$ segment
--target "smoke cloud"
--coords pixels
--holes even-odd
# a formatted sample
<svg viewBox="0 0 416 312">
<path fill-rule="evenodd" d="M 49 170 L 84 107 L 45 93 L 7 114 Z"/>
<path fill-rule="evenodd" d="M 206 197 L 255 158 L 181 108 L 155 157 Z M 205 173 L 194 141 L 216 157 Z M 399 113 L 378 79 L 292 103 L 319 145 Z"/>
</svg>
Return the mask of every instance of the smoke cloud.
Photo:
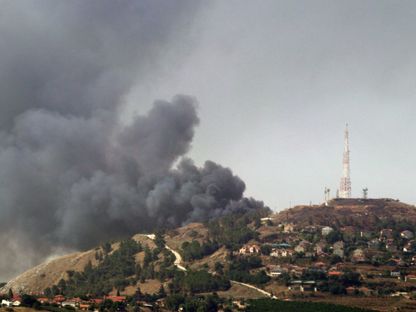
<svg viewBox="0 0 416 312">
<path fill-rule="evenodd" d="M 171 47 L 171 43 L 189 35 L 188 28 L 199 7 L 195 1 L 79 1 L 53 1 L 2 2 L 0 17 L 0 243 L 2 250 L 0 257 L 0 278 L 6 279 L 60 251 L 87 248 L 106 240 L 168 225 L 177 226 L 187 222 L 204 220 L 236 210 L 245 210 L 263 206 L 261 202 L 244 198 L 245 183 L 228 169 L 208 160 L 201 169 L 184 156 L 190 148 L 195 128 L 199 124 L 196 99 L 185 95 L 177 95 L 170 101 L 156 101 L 147 114 L 135 116 L 129 125 L 119 121 L 124 99 L 130 88 L 152 74 L 165 50 Z"/>
</svg>

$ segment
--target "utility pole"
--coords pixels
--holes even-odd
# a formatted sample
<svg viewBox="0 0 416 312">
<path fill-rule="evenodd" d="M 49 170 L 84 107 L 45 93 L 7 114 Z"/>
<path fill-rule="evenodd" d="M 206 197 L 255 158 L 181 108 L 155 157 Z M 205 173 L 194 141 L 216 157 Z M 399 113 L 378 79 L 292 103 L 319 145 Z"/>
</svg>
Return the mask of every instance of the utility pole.
<svg viewBox="0 0 416 312">
<path fill-rule="evenodd" d="M 327 206 L 329 199 L 330 201 L 330 189 L 326 187 L 325 188 L 324 193 L 325 195 L 324 200 L 325 198 L 325 203 Z"/>
</svg>

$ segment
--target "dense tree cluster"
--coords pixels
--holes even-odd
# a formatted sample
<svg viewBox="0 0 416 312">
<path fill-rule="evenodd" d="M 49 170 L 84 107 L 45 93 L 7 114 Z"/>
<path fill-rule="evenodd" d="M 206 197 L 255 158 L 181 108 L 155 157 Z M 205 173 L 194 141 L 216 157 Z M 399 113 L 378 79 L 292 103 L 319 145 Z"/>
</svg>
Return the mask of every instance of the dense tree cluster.
<svg viewBox="0 0 416 312">
<path fill-rule="evenodd" d="M 259 285 L 264 284 L 270 281 L 270 277 L 266 274 L 264 270 L 257 271 L 256 273 L 250 273 L 250 270 L 255 269 L 262 267 L 262 262 L 260 257 L 254 256 L 248 257 L 242 257 L 232 258 L 229 264 L 229 268 L 226 273 L 227 277 L 231 280 L 235 280 L 241 282 L 254 284 Z"/>
<path fill-rule="evenodd" d="M 137 268 L 134 256 L 139 252 L 143 251 L 142 245 L 132 239 L 128 239 L 121 242 L 119 248 L 110 254 L 111 249 L 107 248 L 104 249 L 105 257 L 95 268 L 90 261 L 85 267 L 83 272 L 68 271 L 68 280 L 62 279 L 55 285 L 50 288 L 45 289 L 45 295 L 50 296 L 60 294 L 68 296 L 80 296 L 84 294 L 104 295 L 108 293 L 114 288 L 119 289 L 123 289 L 127 286 L 136 282 L 135 276 L 137 276 Z M 151 253 L 147 247 L 144 251 Z M 152 253 L 151 257 L 155 257 Z M 107 244 L 103 246 L 109 246 Z"/>
<path fill-rule="evenodd" d="M 186 296 L 179 294 L 174 294 L 167 297 L 166 300 L 166 306 L 169 310 L 173 311 L 177 311 L 181 308 L 187 312 L 214 312 L 218 311 L 219 305 L 224 301 L 215 294 L 206 296 Z"/>
<path fill-rule="evenodd" d="M 209 240 L 200 244 L 198 241 L 194 240 L 191 242 L 184 242 L 181 247 L 182 249 L 182 256 L 185 261 L 190 261 L 203 258 L 206 256 L 210 255 L 215 252 L 219 248 L 219 244 L 217 242 Z"/>
<path fill-rule="evenodd" d="M 209 236 L 221 245 L 225 245 L 225 247 L 232 250 L 236 250 L 238 248 L 243 244 L 247 243 L 249 240 L 257 238 L 258 234 L 257 232 L 253 230 L 248 226 L 252 221 L 254 216 L 250 215 L 256 212 L 250 212 L 245 214 L 239 215 L 238 214 L 225 216 L 219 219 L 212 221 L 208 224 Z M 259 214 L 262 212 L 257 212 Z"/>
<path fill-rule="evenodd" d="M 296 312 L 300 311 L 309 312 L 313 312 L 317 311 L 324 312 L 369 312 L 370 310 L 363 309 L 331 304 L 323 303 L 301 302 L 297 302 L 295 301 L 291 302 L 268 299 L 259 299 L 255 300 L 249 300 L 248 302 L 249 304 L 245 311 L 250 312 L 270 312 L 275 311 Z"/>
<path fill-rule="evenodd" d="M 196 271 L 188 271 L 185 273 L 180 271 L 176 271 L 169 286 L 170 293 L 193 293 L 210 292 L 224 290 L 228 290 L 231 286 L 230 282 L 228 278 L 224 276 L 215 275 L 211 274 L 205 270 L 200 270 Z"/>
</svg>

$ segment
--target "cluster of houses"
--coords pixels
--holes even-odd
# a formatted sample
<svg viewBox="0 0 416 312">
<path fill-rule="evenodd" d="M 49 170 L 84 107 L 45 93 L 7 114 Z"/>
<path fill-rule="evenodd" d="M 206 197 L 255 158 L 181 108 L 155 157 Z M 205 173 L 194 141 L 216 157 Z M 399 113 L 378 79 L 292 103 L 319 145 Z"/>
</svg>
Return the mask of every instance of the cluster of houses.
<svg viewBox="0 0 416 312">
<path fill-rule="evenodd" d="M 83 300 L 80 298 L 67 298 L 62 295 L 57 295 L 52 298 L 49 298 L 41 296 L 35 296 L 37 300 L 41 304 L 49 304 L 56 305 L 62 307 L 70 307 L 74 308 L 78 310 L 82 310 L 87 311 L 93 306 L 97 306 L 101 304 L 104 300 L 110 300 L 114 302 L 126 303 L 126 296 L 105 296 L 102 298 L 95 298 L 87 300 Z M 10 299 L 3 299 L 0 305 L 7 307 L 19 307 L 22 303 L 22 297 L 19 295 L 15 295 Z"/>
<path fill-rule="evenodd" d="M 347 256 L 346 249 L 347 245 L 345 241 L 341 239 L 330 244 L 325 238 L 335 230 L 331 227 L 327 226 L 319 228 L 315 226 L 309 226 L 297 231 L 295 224 L 281 224 L 282 232 L 288 235 L 287 240 L 274 243 L 263 243 L 271 247 L 270 257 L 277 258 L 286 258 L 291 257 L 296 254 L 305 258 L 320 257 L 324 258 L 333 255 L 339 256 L 342 260 Z M 370 262 L 380 256 L 384 252 L 389 252 L 403 261 L 401 254 L 410 255 L 414 254 L 416 256 L 416 243 L 413 232 L 409 230 L 405 230 L 399 233 L 400 239 L 406 243 L 399 245 L 392 229 L 382 229 L 377 237 L 372 234 L 361 231 L 358 236 L 365 239 L 366 245 L 361 244 L 356 246 L 349 244 L 348 259 L 354 263 L 359 263 Z M 262 245 L 256 243 L 252 243 L 243 246 L 238 252 L 241 255 L 260 254 Z M 302 234 L 315 234 L 319 232 L 321 239 L 317 242 L 312 242 L 302 238 Z M 347 227 L 340 229 L 348 235 L 355 234 L 354 229 Z M 408 264 L 413 265 L 416 260 L 415 256 Z"/>
<path fill-rule="evenodd" d="M 242 256 L 256 255 L 261 256 L 266 267 L 267 274 L 271 277 L 277 278 L 286 272 L 291 278 L 288 284 L 288 290 L 311 291 L 317 291 L 316 281 L 299 279 L 305 270 L 314 269 L 318 270 L 328 277 L 343 275 L 343 269 L 357 268 L 363 280 L 377 275 L 388 278 L 396 278 L 405 283 L 416 283 L 416 242 L 414 233 L 410 230 L 396 232 L 392 229 L 383 229 L 376 233 L 372 232 L 358 231 L 352 227 L 346 227 L 335 229 L 329 226 L 307 226 L 300 229 L 291 223 L 280 225 L 279 236 L 275 236 L 274 241 L 266 240 L 259 242 L 250 242 L 237 251 Z M 371 295 L 372 290 L 361 287 L 350 287 L 346 289 L 347 293 L 355 294 L 359 293 Z M 297 262 L 297 259 L 305 259 L 310 259 L 305 266 L 305 261 Z M 270 224 L 270 220 L 265 220 Z"/>
<path fill-rule="evenodd" d="M 1 306 L 10 307 L 19 307 L 21 305 L 22 301 L 22 299 L 20 295 L 13 295 L 13 297 L 8 299 L 3 299 L 1 302 Z"/>
</svg>

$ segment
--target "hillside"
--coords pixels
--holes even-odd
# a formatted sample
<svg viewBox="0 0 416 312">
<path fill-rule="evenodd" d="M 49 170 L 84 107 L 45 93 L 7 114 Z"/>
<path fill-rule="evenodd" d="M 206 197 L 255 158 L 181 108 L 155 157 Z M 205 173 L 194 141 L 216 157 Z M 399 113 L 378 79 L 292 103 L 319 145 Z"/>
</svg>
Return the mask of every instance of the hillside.
<svg viewBox="0 0 416 312">
<path fill-rule="evenodd" d="M 46 288 L 58 283 L 60 279 L 67 279 L 67 271 L 73 270 L 74 271 L 82 271 L 88 262 L 90 261 L 95 264 L 95 250 L 89 250 L 89 251 L 73 253 L 68 255 L 62 256 L 41 264 L 25 272 L 8 282 L 4 287 L 0 289 L 0 292 L 6 293 L 10 287 L 15 292 L 24 291 L 22 292 L 35 293 L 41 292 Z"/>
<path fill-rule="evenodd" d="M 41 293 L 47 288 L 57 284 L 62 279 L 68 279 L 68 271 L 82 272 L 89 262 L 94 266 L 98 265 L 98 261 L 96 258 L 96 253 L 102 253 L 103 251 L 102 247 L 98 247 L 93 249 L 82 252 L 73 253 L 56 258 L 32 268 L 11 280 L 3 287 L 0 289 L 0 293 L 6 293 L 10 288 L 16 293 L 20 292 L 31 293 Z M 152 249 L 156 247 L 154 243 L 151 239 L 139 234 L 132 237 L 133 239 L 143 244 L 147 245 Z M 113 252 L 118 249 L 120 243 L 114 243 L 110 245 Z M 143 251 L 137 255 L 139 263 L 143 258 Z"/>
<path fill-rule="evenodd" d="M 56 292 L 71 295 L 94 294 L 98 296 L 105 294 L 137 295 L 137 291 L 155 295 L 145 297 L 152 302 L 165 297 L 159 293 L 162 287 L 171 296 L 184 295 L 186 301 L 190 293 L 205 295 L 215 291 L 222 299 L 272 297 L 288 300 L 302 300 L 340 304 L 358 307 L 371 303 L 371 308 L 380 311 L 391 311 L 385 307 L 385 303 L 405 311 L 416 303 L 416 210 L 414 206 L 390 199 L 335 199 L 326 204 L 310 206 L 302 205 L 273 214 L 265 210 L 260 210 L 224 216 L 205 224 L 193 223 L 151 236 L 139 234 L 132 237 L 137 245 L 125 241 L 113 243 L 106 253 L 105 246 L 61 257 L 40 265 L 11 280 L 0 292 L 6 292 L 10 287 L 15 291 L 39 293 L 54 286 Z M 58 282 L 66 287 L 56 288 Z"/>
</svg>

